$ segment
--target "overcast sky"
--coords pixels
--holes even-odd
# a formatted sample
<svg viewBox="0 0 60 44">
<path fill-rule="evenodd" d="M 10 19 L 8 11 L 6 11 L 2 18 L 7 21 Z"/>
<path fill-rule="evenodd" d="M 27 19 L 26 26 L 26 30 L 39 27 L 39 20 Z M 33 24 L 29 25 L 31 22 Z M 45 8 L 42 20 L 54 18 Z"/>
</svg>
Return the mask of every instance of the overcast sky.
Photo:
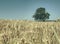
<svg viewBox="0 0 60 44">
<path fill-rule="evenodd" d="M 60 0 L 0 0 L 0 19 L 19 19 L 23 20 L 27 19 L 28 20 L 33 20 L 32 15 L 34 15 L 35 12 L 37 8 L 42 7 L 46 8 L 46 10 L 49 14 L 50 12 L 50 18 L 51 20 L 60 18 Z"/>
</svg>

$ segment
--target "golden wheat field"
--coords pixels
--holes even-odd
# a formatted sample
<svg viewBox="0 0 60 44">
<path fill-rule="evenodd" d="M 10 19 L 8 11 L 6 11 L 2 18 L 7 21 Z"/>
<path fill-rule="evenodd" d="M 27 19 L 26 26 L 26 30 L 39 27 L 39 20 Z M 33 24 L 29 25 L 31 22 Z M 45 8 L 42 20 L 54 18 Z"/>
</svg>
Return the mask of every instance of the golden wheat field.
<svg viewBox="0 0 60 44">
<path fill-rule="evenodd" d="M 0 44 L 60 44 L 60 22 L 37 22 L 33 21 L 21 20 L 0 20 Z"/>
</svg>

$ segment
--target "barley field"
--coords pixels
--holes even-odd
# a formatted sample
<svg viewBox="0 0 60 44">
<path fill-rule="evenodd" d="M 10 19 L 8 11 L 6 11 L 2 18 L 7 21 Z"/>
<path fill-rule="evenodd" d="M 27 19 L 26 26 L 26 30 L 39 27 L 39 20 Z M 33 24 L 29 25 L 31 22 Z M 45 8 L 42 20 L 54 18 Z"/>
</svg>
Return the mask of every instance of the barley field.
<svg viewBox="0 0 60 44">
<path fill-rule="evenodd" d="M 0 20 L 0 44 L 60 44 L 60 22 L 38 22 L 34 21 L 20 20 Z"/>
</svg>

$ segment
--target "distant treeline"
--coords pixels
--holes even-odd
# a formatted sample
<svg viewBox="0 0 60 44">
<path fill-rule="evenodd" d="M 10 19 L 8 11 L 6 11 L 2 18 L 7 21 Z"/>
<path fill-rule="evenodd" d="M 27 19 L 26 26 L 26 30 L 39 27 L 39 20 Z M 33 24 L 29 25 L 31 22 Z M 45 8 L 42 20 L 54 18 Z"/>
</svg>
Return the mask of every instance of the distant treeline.
<svg viewBox="0 0 60 44">
<path fill-rule="evenodd" d="M 43 21 L 44 22 L 60 22 L 60 19 L 56 19 L 58 20 L 47 20 Z M 42 22 L 42 21 L 42 20 L 38 20 L 36 21 Z"/>
</svg>

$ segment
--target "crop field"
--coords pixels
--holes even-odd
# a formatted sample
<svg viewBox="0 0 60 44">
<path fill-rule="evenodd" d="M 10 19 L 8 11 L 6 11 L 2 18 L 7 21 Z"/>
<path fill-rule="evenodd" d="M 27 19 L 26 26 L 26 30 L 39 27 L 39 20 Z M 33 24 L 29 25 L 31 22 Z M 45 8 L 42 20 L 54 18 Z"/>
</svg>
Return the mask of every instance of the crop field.
<svg viewBox="0 0 60 44">
<path fill-rule="evenodd" d="M 20 20 L 0 20 L 0 44 L 60 44 L 60 22 L 38 22 L 34 21 Z"/>
</svg>

